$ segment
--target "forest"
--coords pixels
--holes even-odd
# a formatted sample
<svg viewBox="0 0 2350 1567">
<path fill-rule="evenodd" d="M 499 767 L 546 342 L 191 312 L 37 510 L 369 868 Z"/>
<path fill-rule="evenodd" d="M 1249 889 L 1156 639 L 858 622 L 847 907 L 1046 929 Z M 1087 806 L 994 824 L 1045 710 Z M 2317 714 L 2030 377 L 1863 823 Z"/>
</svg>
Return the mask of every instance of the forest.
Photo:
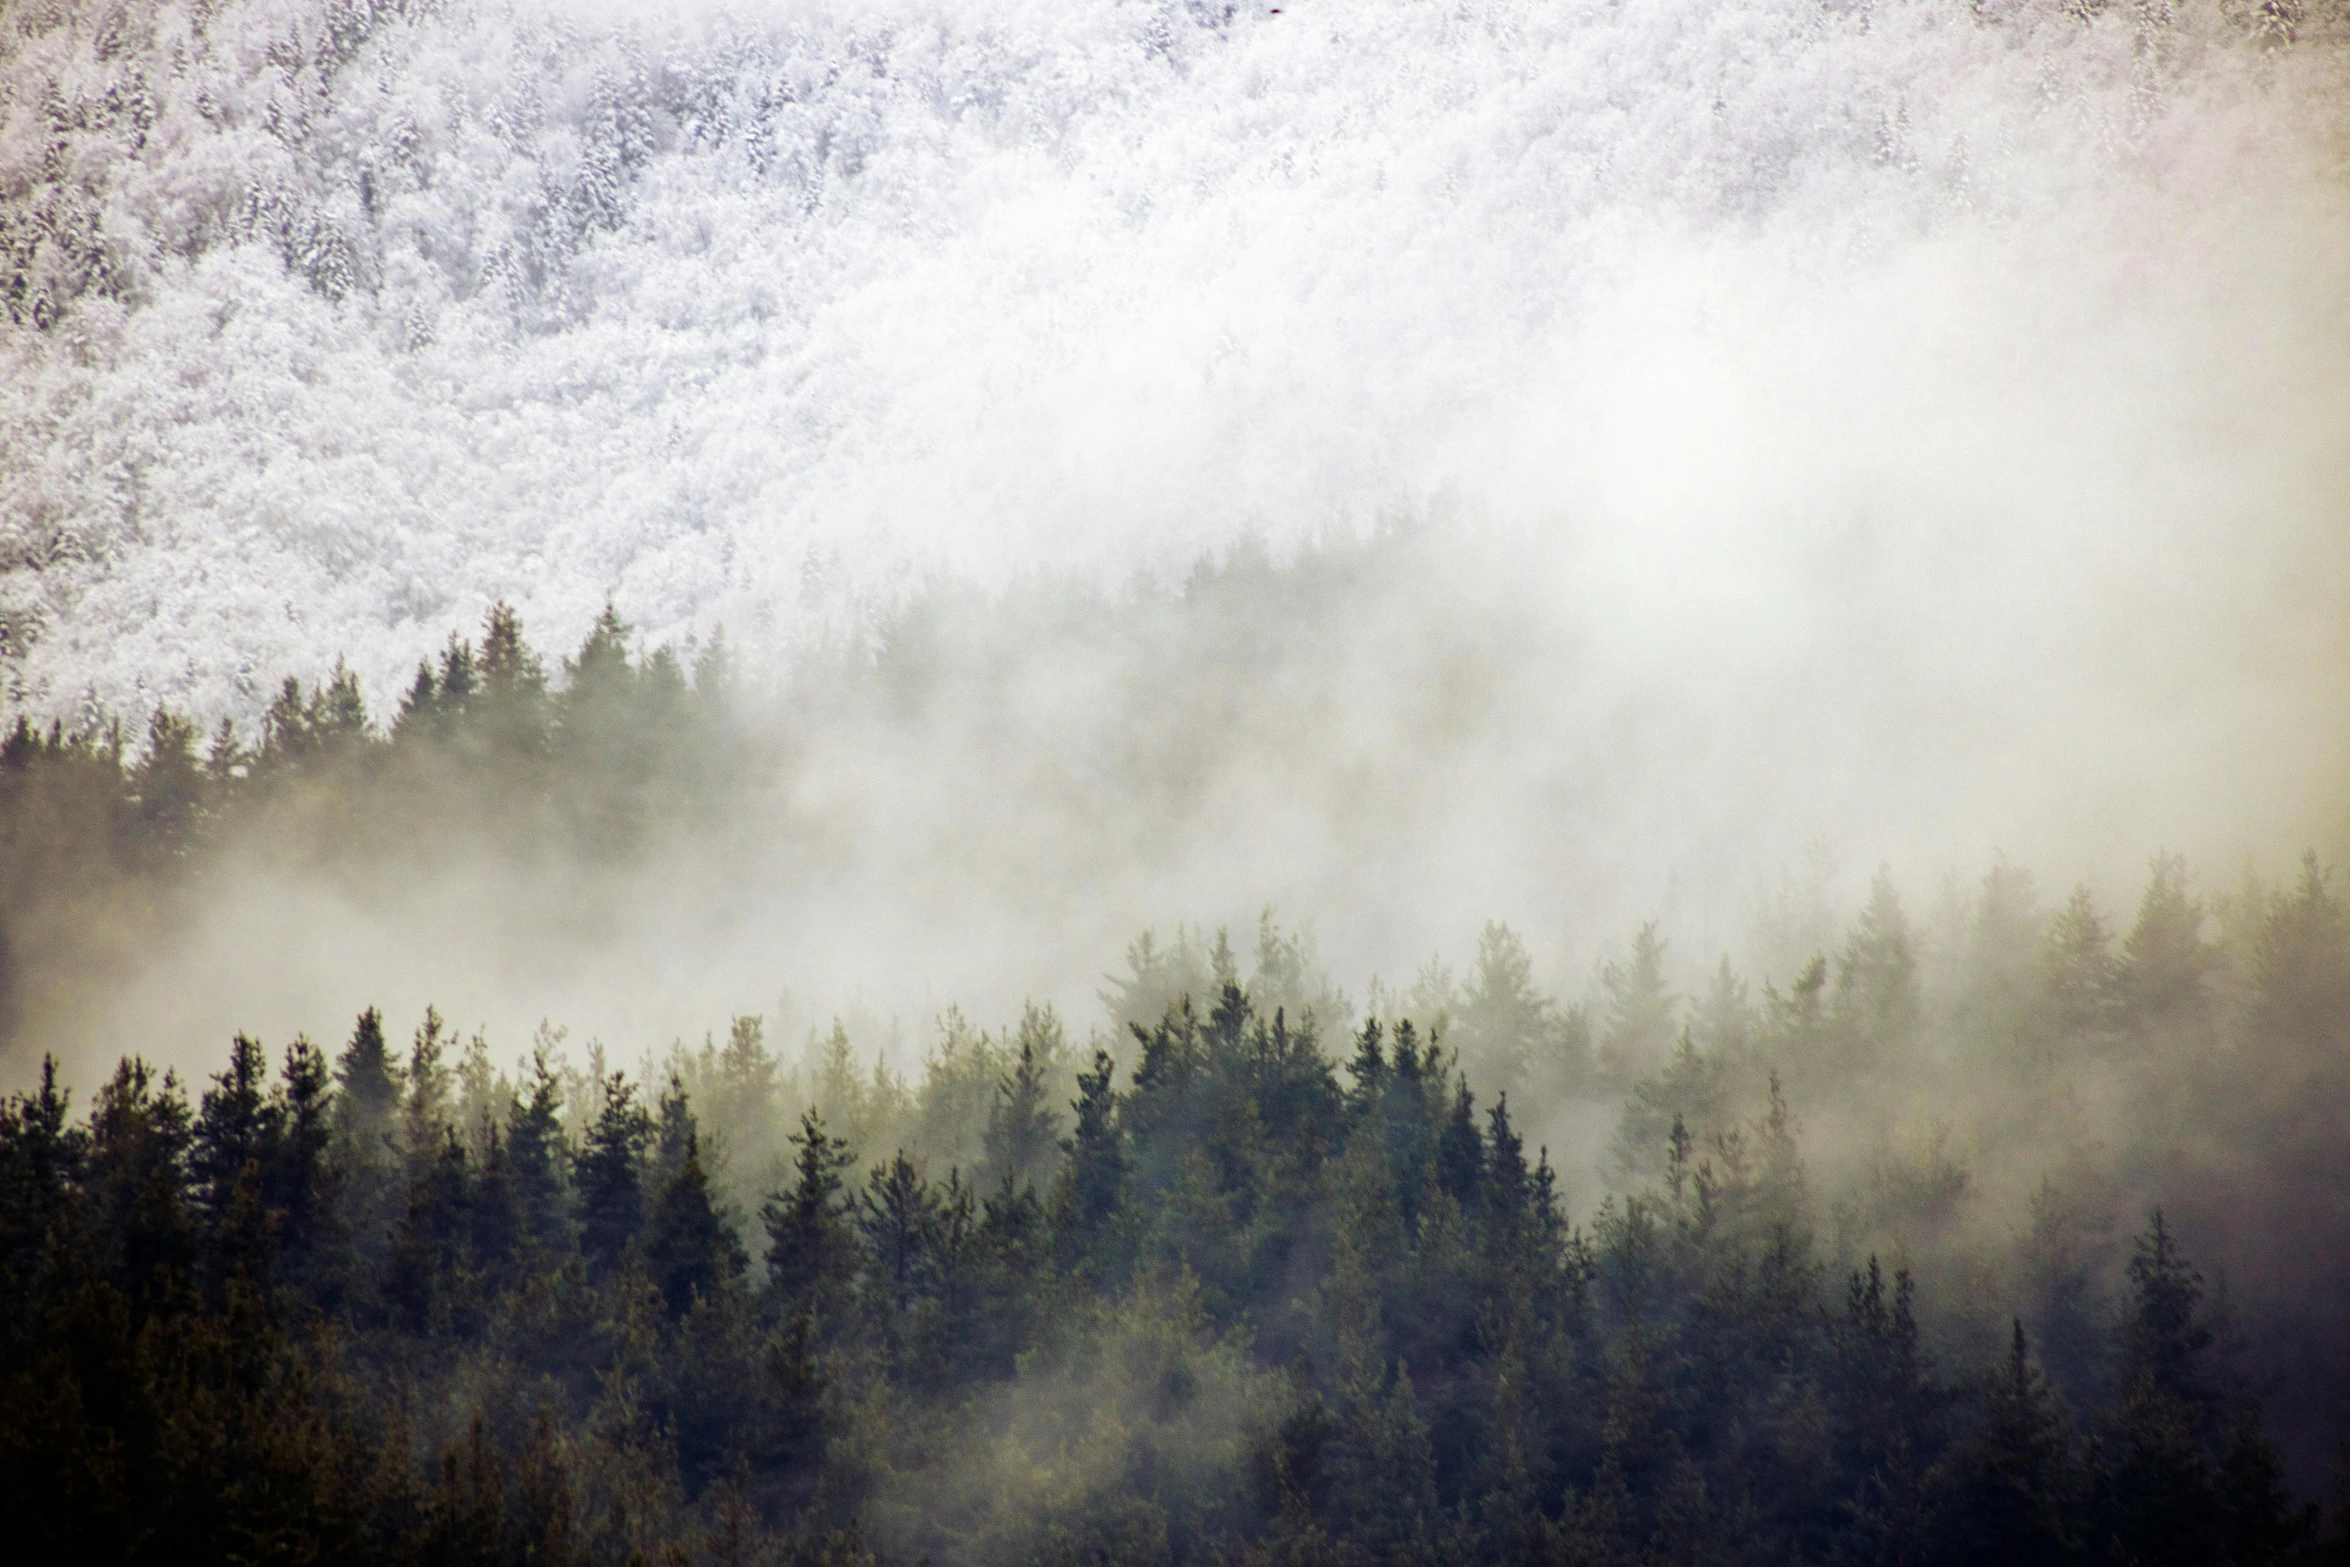
<svg viewBox="0 0 2350 1567">
<path fill-rule="evenodd" d="M 0 0 L 0 1520 L 34 1562 L 1176 1567 L 2350 1564 L 2350 484 L 2350 4 L 2343 0 L 1087 0 Z"/>
<path fill-rule="evenodd" d="M 2324 1467 L 2341 1435 L 2342 1110 L 2350 1101 L 2350 922 L 2314 854 L 2294 882 L 2202 899 L 2176 857 L 2159 856 L 2133 917 L 2107 915 L 2085 889 L 2045 914 L 2025 871 L 2002 862 L 1913 921 L 1887 873 L 1838 929 L 1791 925 L 1759 987 L 1726 958 L 1687 996 L 1659 925 L 1639 928 L 1580 1000 L 1545 993 L 1519 935 L 1490 923 L 1470 967 L 1350 1001 L 1297 930 L 1144 932 L 1104 988 L 1100 1026 L 1036 1004 L 999 1029 L 947 1009 L 919 1066 L 890 1062 L 847 1026 L 742 1016 L 632 1059 L 548 1025 L 526 1048 L 354 1001 L 324 1040 L 233 1038 L 217 1070 L 185 1081 L 122 1040 L 120 1063 L 80 1096 L 53 1061 L 0 1117 L 0 1495 L 41 1560 L 394 1562 L 2273 1563 L 2344 1560 L 2350 1533 Z M 156 710 L 135 743 L 115 724 L 17 723 L 0 746 L 0 993 L 12 1006 L 81 985 L 206 898 L 230 849 L 365 878 L 391 856 L 546 863 L 660 858 L 693 823 L 771 785 L 783 747 L 735 721 L 726 653 L 638 653 L 612 612 L 552 670 L 505 605 L 418 668 L 395 715 L 377 723 L 347 670 L 282 685 L 257 736 Z M 901 636 L 855 677 L 876 702 L 903 695 L 923 644 Z M 1565 1138 L 1602 1127 L 1604 1190 L 1570 1172 Z"/>
</svg>

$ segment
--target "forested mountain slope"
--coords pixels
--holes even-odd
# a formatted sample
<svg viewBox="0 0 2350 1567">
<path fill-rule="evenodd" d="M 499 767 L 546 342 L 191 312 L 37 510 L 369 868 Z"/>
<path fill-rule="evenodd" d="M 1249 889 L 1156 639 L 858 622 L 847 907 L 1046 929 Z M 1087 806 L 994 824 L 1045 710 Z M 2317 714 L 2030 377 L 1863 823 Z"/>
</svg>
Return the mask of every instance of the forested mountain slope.
<svg viewBox="0 0 2350 1567">
<path fill-rule="evenodd" d="M 1668 1549 L 1693 1560 L 1995 1549 L 2087 1560 L 2271 1560 L 2308 1534 L 2288 1496 L 2323 1492 L 2342 1405 L 2343 1118 L 2350 1113 L 2350 918 L 2314 854 L 2292 882 L 2204 895 L 2166 855 L 2127 914 L 2081 889 L 2053 908 L 2006 862 L 1914 918 L 1883 872 L 1855 917 L 1786 908 L 1743 973 L 1725 955 L 1698 984 L 1653 922 L 1628 935 L 1583 994 L 1546 989 L 1519 934 L 1490 923 L 1466 964 L 1350 998 L 1304 935 L 1265 919 L 1253 943 L 1181 928 L 1137 938 L 1101 995 L 1107 1031 L 1035 1006 L 998 1031 L 949 1006 L 916 1060 L 867 1018 L 741 1015 L 703 1041 L 466 1035 L 427 1010 L 402 1070 L 373 1010 L 338 1056 L 244 1041 L 208 1091 L 139 1061 L 107 1076 L 78 1132 L 48 1068 L 8 1123 L 19 1404 L 49 1424 L 10 1459 L 15 1485 L 158 1486 L 53 1525 L 240 1529 L 207 1464 L 251 1465 L 276 1528 L 377 1530 L 396 1555 L 441 1529 L 573 1528 L 596 1551 L 758 1527 L 904 1554 L 1049 1550 L 1059 1528 L 1128 1560 L 1251 1548 L 1384 1559 Z M 256 746 L 157 714 L 142 746 L 20 725 L 0 748 L 0 879 L 15 1049 L 156 961 L 265 844 L 270 875 L 368 884 L 445 858 L 562 876 L 727 853 L 696 835 L 771 793 L 781 762 L 736 727 L 721 659 L 632 658 L 611 615 L 551 679 L 504 609 L 418 670 L 396 717 L 378 726 L 350 678 L 283 686 Z M 118 1378 L 91 1353 L 184 1380 L 83 1395 L 58 1377 Z M 218 1441 L 177 1427 L 183 1398 L 230 1424 Z M 1140 1397 L 1145 1427 L 1088 1426 Z"/>
<path fill-rule="evenodd" d="M 664 644 L 726 624 L 741 646 L 789 645 L 938 568 L 988 579 L 1039 565 L 1176 566 L 1254 526 L 1283 543 L 1395 509 L 1462 506 L 1531 528 L 1575 521 L 1607 539 L 1576 563 L 1624 587 L 1628 538 L 1692 566 L 1721 549 L 1785 570 L 1811 529 L 1859 517 L 1978 541 L 1924 560 L 1993 578 L 2028 540 L 2079 527 L 2114 592 L 2104 543 L 2233 560 L 2178 516 L 2182 483 L 2287 556 L 2310 535 L 2318 435 L 2339 412 L 2342 62 L 2339 4 L 1679 0 L 1545 5 L 1108 0 L 1079 6 L 888 0 L 671 7 L 500 0 L 28 0 L 0 17 L 0 672 L 7 702 L 46 715 L 152 703 L 254 716 L 275 673 L 346 657 L 380 707 L 413 662 L 503 598 L 569 645 L 606 600 Z M 2204 445 L 2214 419 L 2262 440 Z"/>
<path fill-rule="evenodd" d="M 961 0 L 29 0 L 0 7 L 0 1413 L 0 1498 L 32 1550 L 62 1560 L 1533 1563 L 2318 1562 L 2350 1551 L 2334 1468 L 2350 1437 L 2350 928 L 2335 867 L 2350 853 L 2350 14 L 2339 0 L 1680 0 L 965 3 Z"/>
</svg>

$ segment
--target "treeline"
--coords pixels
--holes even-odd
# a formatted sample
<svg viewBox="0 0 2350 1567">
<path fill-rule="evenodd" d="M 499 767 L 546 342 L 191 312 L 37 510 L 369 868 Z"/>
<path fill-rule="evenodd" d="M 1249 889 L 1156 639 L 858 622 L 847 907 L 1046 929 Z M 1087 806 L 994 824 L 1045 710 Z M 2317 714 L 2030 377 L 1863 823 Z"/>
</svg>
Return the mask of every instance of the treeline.
<svg viewBox="0 0 2350 1567">
<path fill-rule="evenodd" d="M 1448 1050 L 1408 1023 L 1366 1022 L 1336 1066 L 1311 1035 L 1227 984 L 1204 1017 L 1183 1001 L 1128 1041 L 1129 1071 L 1097 1049 L 1065 1108 L 1047 1089 L 1034 1025 L 991 1088 L 981 1149 L 965 1167 L 847 1145 L 809 1108 L 755 1217 L 728 1212 L 690 1090 L 600 1071 L 579 1107 L 542 1051 L 494 1112 L 467 1116 L 437 1018 L 397 1054 L 372 1010 L 333 1059 L 299 1039 L 272 1064 L 249 1038 L 199 1093 L 126 1059 L 78 1120 L 52 1074 L 0 1116 L 0 1490 L 20 1546 L 50 1560 L 1265 1562 L 2290 1562 L 2344 1547 L 2290 1500 L 2254 1400 L 2230 1370 L 2209 1291 L 2158 1211 L 2135 1240 L 2094 1408 L 2056 1396 L 2020 1321 L 1986 1364 L 1942 1364 L 1925 1346 L 1913 1279 L 1870 1258 L 1840 1276 L 1825 1265 L 1795 1124 L 1774 1088 L 1759 1119 L 1700 1138 L 1676 1120 L 1659 1180 L 1574 1226 L 1503 1099 L 1482 1106 Z M 756 1030 L 736 1031 L 736 1074 L 773 1078 Z"/>
<path fill-rule="evenodd" d="M 390 721 L 376 722 L 351 671 L 342 662 L 312 686 L 286 676 L 251 738 L 226 717 L 209 733 L 168 706 L 155 708 L 135 749 L 117 719 L 40 727 L 21 714 L 0 744 L 0 781 L 11 826 L 0 848 L 10 885 L 32 866 L 83 875 L 158 867 L 187 857 L 263 810 L 305 806 L 317 817 L 312 840 L 347 854 L 381 841 L 383 807 L 396 803 L 400 829 L 428 816 L 442 828 L 485 824 L 565 833 L 568 847 L 608 848 L 625 843 L 709 770 L 721 745 L 731 678 L 723 637 L 712 641 L 688 671 L 667 647 L 632 657 L 625 625 L 608 605 L 554 682 L 509 605 L 489 610 L 479 643 L 453 636 L 437 658 L 422 661 Z"/>
<path fill-rule="evenodd" d="M 22 714 L 0 739 L 0 1035 L 5 1042 L 28 993 L 80 986 L 166 939 L 190 913 L 179 901 L 201 889 L 201 872 L 228 850 L 307 873 L 366 878 L 389 864 L 432 865 L 491 848 L 509 857 L 562 856 L 572 863 L 619 862 L 715 814 L 716 802 L 752 778 L 754 741 L 732 717 L 733 681 L 723 636 L 711 641 L 688 669 L 669 648 L 632 656 L 628 629 L 608 606 L 554 679 L 509 606 L 492 606 L 478 642 L 453 636 L 437 657 L 422 662 L 388 723 L 370 713 L 356 678 L 343 663 L 311 685 L 287 676 L 251 735 L 225 717 L 207 734 L 190 716 L 159 706 L 134 748 L 118 718 L 39 726 Z"/>
</svg>

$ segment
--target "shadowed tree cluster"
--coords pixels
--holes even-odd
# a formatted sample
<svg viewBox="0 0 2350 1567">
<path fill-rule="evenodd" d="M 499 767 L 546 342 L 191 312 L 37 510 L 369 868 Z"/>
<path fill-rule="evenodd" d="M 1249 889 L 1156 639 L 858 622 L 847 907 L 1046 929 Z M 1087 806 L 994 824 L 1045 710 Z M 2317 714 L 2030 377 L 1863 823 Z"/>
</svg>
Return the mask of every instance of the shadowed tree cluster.
<svg viewBox="0 0 2350 1567">
<path fill-rule="evenodd" d="M 533 1059 L 485 1095 L 430 1013 L 401 1052 L 370 1010 L 333 1060 L 299 1039 L 275 1061 L 246 1037 L 200 1090 L 126 1059 L 78 1118 L 52 1073 L 0 1115 L 0 1495 L 42 1559 L 149 1561 L 278 1557 L 356 1562 L 971 1561 L 1467 1563 L 1846 1562 L 2277 1563 L 2317 1559 L 2317 1520 L 2291 1502 L 2254 1402 L 2230 1373 L 2210 1292 L 2159 1211 L 2135 1243 L 2100 1400 L 2078 1408 L 2053 1390 L 2021 1320 L 1986 1365 L 1940 1363 L 1922 1340 L 1916 1282 L 1872 1257 L 1840 1276 L 1824 1262 L 1795 1126 L 1774 1083 L 1759 1118 L 1698 1135 L 1676 1116 L 1656 1180 L 1569 1224 L 1547 1156 L 1529 1152 L 1504 1096 L 1485 1106 L 1449 1051 L 1408 1021 L 1363 1023 L 1336 1062 L 1314 1035 L 1227 982 L 1203 1015 L 1187 995 L 1077 1073 L 1067 1109 L 1047 1099 L 1038 1019 L 996 1052 L 978 1171 L 848 1144 L 814 1107 L 800 1113 L 754 1220 L 727 1201 L 690 1091 Z M 777 1077 L 756 1027 L 729 1040 L 738 1080 Z"/>
</svg>

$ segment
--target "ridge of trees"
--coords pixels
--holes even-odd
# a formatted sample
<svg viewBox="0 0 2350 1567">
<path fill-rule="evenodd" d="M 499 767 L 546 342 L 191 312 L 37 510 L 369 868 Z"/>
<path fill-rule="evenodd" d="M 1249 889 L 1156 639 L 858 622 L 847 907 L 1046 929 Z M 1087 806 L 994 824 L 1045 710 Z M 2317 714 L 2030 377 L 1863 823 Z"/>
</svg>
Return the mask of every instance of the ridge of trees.
<svg viewBox="0 0 2350 1567">
<path fill-rule="evenodd" d="M 1222 931 L 1140 936 L 1101 995 L 1119 1035 L 1073 1042 L 1049 1008 L 991 1034 L 950 1009 L 917 1080 L 869 1059 L 838 1022 L 785 1060 L 757 1017 L 630 1074 L 545 1034 L 511 1076 L 429 1011 L 402 1050 L 370 1010 L 337 1053 L 239 1040 L 202 1090 L 128 1060 L 76 1124 L 53 1072 L 0 1124 L 10 1516 L 41 1514 L 51 1554 L 120 1558 L 314 1552 L 370 1560 L 921 1560 L 2302 1560 L 2331 1540 L 2293 1499 L 2269 1434 L 2308 1443 L 2345 1379 L 2321 1315 L 2343 1254 L 2313 1194 L 2347 1177 L 2338 1134 L 2350 1091 L 2350 919 L 2314 854 L 2292 884 L 2204 897 L 2166 854 L 2126 917 L 2081 890 L 2045 913 L 2026 872 L 2004 863 L 1915 919 L 1882 873 L 1854 922 L 1785 920 L 1795 958 L 1756 989 L 1723 956 L 1692 994 L 1661 926 L 1641 928 L 1577 1000 L 1546 994 L 1515 931 L 1487 925 L 1472 966 L 1353 1002 L 1323 974 L 1309 935 L 1262 920 L 1251 955 Z M 214 849 L 265 836 L 273 853 L 364 864 L 367 844 L 631 855 L 760 770 L 727 716 L 725 657 L 634 656 L 610 611 L 552 673 L 506 609 L 420 667 L 394 720 L 378 727 L 347 670 L 282 688 L 255 743 L 160 712 L 136 755 L 116 728 L 16 727 L 0 744 L 0 1009 L 71 934 L 122 939 Z M 1611 1116 L 1617 1197 L 1576 1224 L 1539 1134 Z M 2271 1228 L 2300 1255 L 2255 1294 L 2206 1282 L 2181 1249 Z M 1987 1162 L 2026 1147 L 2044 1172 L 2016 1233 L 1985 1239 Z M 1935 1126 L 1855 1138 L 1916 1101 L 1939 1107 Z M 2150 1217 L 2135 1241 L 2099 1226 L 2133 1209 Z"/>
<path fill-rule="evenodd" d="M 1044 1104 L 1033 1038 L 994 1083 L 983 1172 L 851 1147 L 808 1107 L 775 1166 L 755 1255 L 712 1177 L 699 1113 L 680 1077 L 652 1098 L 623 1072 L 595 1073 L 589 1106 L 568 1106 L 543 1054 L 493 1113 L 453 1095 L 442 1023 L 429 1011 L 400 1060 L 371 1009 L 333 1059 L 299 1038 L 272 1063 L 248 1037 L 201 1089 L 126 1058 L 78 1120 L 53 1071 L 0 1112 L 0 1493 L 44 1559 L 151 1561 L 271 1554 L 352 1561 L 1736 1562 L 1740 1561 L 2299 1562 L 2341 1545 L 2289 1496 L 2254 1399 L 2231 1373 L 2217 1301 L 2158 1209 L 2135 1241 L 2098 1401 L 2077 1406 L 2053 1390 L 2021 1318 L 1991 1364 L 1944 1364 L 1923 1342 L 1916 1280 L 1872 1256 L 1840 1277 L 1823 1256 L 1798 1131 L 1774 1083 L 1762 1117 L 1700 1139 L 1676 1117 L 1659 1179 L 1570 1224 L 1546 1152 L 1528 1150 L 1504 1094 L 1486 1107 L 1446 1046 L 1408 1021 L 1363 1023 L 1338 1067 L 1314 1035 L 1227 982 L 1203 1015 L 1186 996 L 1080 1073 L 1068 1108 Z M 756 1031 L 736 1032 L 737 1069 L 775 1075 Z"/>
</svg>

